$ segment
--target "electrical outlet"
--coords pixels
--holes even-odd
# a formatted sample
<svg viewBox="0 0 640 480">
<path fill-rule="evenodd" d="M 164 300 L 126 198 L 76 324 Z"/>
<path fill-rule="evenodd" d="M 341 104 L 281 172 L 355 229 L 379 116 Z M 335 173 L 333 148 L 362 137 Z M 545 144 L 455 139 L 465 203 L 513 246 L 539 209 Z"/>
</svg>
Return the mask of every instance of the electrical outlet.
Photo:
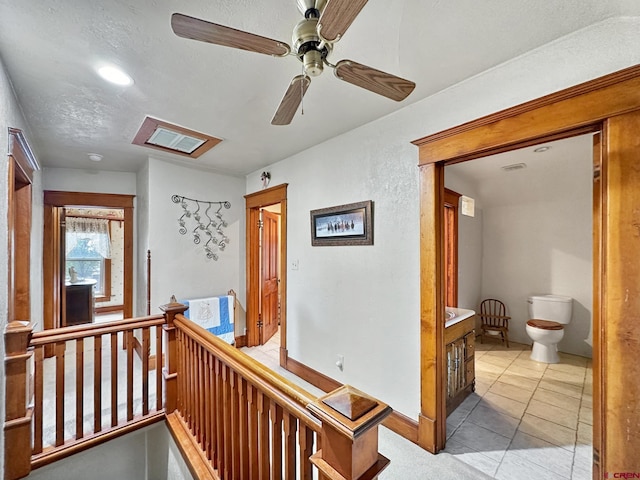
<svg viewBox="0 0 640 480">
<path fill-rule="evenodd" d="M 294 270 L 298 270 L 299 268 L 299 260 L 296 259 L 291 262 L 291 269 Z"/>
<path fill-rule="evenodd" d="M 338 354 L 337 356 L 336 367 L 341 371 L 343 371 L 344 365 L 344 355 Z"/>
</svg>

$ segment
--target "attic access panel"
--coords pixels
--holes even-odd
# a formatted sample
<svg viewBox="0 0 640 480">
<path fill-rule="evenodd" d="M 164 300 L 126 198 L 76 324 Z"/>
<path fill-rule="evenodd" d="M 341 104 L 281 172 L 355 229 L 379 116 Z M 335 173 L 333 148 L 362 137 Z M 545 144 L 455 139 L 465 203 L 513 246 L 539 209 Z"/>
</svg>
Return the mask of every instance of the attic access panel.
<svg viewBox="0 0 640 480">
<path fill-rule="evenodd" d="M 193 130 L 163 121 L 147 116 L 143 122 L 132 142 L 133 144 L 155 149 L 192 158 L 197 158 L 215 146 L 223 140 L 194 130 Z"/>
</svg>

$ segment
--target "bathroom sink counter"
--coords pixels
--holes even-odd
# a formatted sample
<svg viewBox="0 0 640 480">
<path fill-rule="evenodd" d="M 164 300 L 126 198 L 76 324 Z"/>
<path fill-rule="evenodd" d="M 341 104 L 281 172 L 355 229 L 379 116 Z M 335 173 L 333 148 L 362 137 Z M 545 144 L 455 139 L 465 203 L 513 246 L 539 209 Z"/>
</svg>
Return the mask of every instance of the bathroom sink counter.
<svg viewBox="0 0 640 480">
<path fill-rule="evenodd" d="M 475 315 L 475 311 L 467 309 L 451 307 L 445 307 L 445 329 L 453 325 L 474 315 Z"/>
</svg>

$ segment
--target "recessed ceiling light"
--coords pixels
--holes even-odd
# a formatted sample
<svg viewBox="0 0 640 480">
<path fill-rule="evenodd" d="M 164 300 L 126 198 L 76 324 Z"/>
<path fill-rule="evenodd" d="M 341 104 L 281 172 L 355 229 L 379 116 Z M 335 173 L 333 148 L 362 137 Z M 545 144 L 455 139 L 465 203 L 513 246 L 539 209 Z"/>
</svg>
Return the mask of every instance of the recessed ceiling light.
<svg viewBox="0 0 640 480">
<path fill-rule="evenodd" d="M 108 65 L 101 67 L 97 70 L 100 76 L 104 79 L 108 81 L 117 85 L 124 86 L 128 86 L 134 83 L 132 78 L 126 73 L 117 67 Z"/>
<path fill-rule="evenodd" d="M 545 152 L 551 149 L 551 147 L 547 146 L 541 146 L 543 147 L 539 147 L 534 150 L 534 153 L 540 153 Z"/>
<path fill-rule="evenodd" d="M 98 162 L 102 160 L 103 159 L 103 155 L 95 153 L 89 153 L 88 156 L 91 161 Z"/>
</svg>

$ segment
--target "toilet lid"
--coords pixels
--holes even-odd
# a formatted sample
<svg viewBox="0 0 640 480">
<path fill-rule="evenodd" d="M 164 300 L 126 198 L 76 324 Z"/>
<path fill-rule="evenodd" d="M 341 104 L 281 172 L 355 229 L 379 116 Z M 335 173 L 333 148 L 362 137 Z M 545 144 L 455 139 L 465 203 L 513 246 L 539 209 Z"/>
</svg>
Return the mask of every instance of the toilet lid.
<svg viewBox="0 0 640 480">
<path fill-rule="evenodd" d="M 562 324 L 555 322 L 546 320 L 534 319 L 530 319 L 526 324 L 530 326 L 536 328 L 547 330 L 561 330 L 564 328 Z"/>
</svg>

